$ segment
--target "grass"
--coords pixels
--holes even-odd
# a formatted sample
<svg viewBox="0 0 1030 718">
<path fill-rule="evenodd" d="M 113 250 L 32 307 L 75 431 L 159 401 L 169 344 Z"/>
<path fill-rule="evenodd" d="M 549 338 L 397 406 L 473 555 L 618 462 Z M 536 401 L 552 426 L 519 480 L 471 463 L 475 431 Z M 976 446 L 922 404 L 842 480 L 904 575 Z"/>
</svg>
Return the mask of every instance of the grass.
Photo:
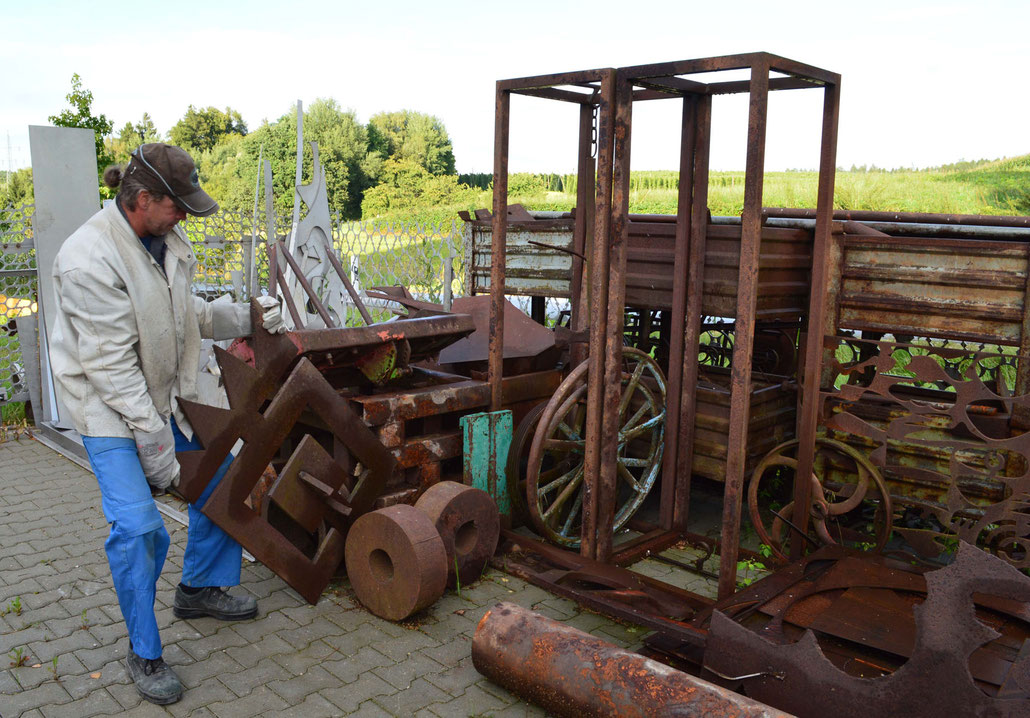
<svg viewBox="0 0 1030 718">
<path fill-rule="evenodd" d="M 858 210 L 924 212 L 956 214 L 1030 214 L 1030 154 L 1024 157 L 981 163 L 971 168 L 959 170 L 851 171 L 838 170 L 835 179 L 834 205 L 836 209 Z M 766 173 L 763 185 L 763 202 L 765 206 L 815 208 L 817 180 L 817 172 L 791 171 Z M 651 175 L 663 177 L 669 173 L 633 172 L 629 202 L 632 213 L 674 214 L 676 210 L 677 194 L 674 181 L 653 182 Z M 740 215 L 743 206 L 744 172 L 711 172 L 709 186 L 709 207 L 714 215 Z M 509 198 L 509 203 L 520 203 L 534 210 L 569 211 L 576 203 L 575 193 L 541 190 L 534 193 Z"/>
</svg>

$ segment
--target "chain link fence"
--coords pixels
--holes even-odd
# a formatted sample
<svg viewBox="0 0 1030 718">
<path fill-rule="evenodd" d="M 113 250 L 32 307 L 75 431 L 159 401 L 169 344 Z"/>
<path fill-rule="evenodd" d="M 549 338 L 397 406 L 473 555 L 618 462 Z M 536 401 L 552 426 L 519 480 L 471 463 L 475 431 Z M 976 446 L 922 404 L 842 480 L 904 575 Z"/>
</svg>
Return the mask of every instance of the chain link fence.
<svg viewBox="0 0 1030 718">
<path fill-rule="evenodd" d="M 36 259 L 31 224 L 34 209 L 32 203 L 0 208 L 0 405 L 12 402 L 24 402 L 28 400 L 28 387 L 18 334 L 19 318 L 32 316 L 36 311 L 37 284 L 36 271 Z"/>
<path fill-rule="evenodd" d="M 466 293 L 463 223 L 457 220 L 436 225 L 428 224 L 345 220 L 337 213 L 331 215 L 332 243 L 350 279 L 360 293 L 377 286 L 405 285 L 416 298 L 443 304 Z M 193 245 L 198 262 L 193 291 L 209 299 L 229 293 L 239 302 L 268 287 L 267 233 L 285 241 L 291 232 L 291 218 L 278 218 L 271 230 L 263 213 L 221 211 L 208 217 L 189 217 L 182 226 Z M 36 313 L 37 285 L 35 254 L 32 235 L 33 204 L 0 208 L 0 405 L 28 400 L 16 319 Z M 377 322 L 393 316 L 387 302 L 367 300 L 369 311 Z M 362 323 L 356 311 L 349 311 L 347 325 Z"/>
</svg>

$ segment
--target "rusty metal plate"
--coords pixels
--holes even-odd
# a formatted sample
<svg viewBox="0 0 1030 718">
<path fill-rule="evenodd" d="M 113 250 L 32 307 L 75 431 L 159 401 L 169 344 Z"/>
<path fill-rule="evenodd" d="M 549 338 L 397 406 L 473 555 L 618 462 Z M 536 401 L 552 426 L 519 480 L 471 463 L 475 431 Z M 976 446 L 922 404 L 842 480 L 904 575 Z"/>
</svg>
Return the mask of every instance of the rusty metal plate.
<svg viewBox="0 0 1030 718">
<path fill-rule="evenodd" d="M 970 657 L 1003 635 L 978 617 L 974 604 L 985 604 L 1003 612 L 1030 602 L 1030 579 L 1003 561 L 962 542 L 953 565 L 926 573 L 927 600 L 914 608 L 915 638 L 910 657 L 895 670 L 875 679 L 852 676 L 832 663 L 810 629 L 794 642 L 772 622 L 759 634 L 736 622 L 720 611 L 713 612 L 705 657 L 705 667 L 720 675 L 774 672 L 783 676 L 778 680 L 762 674 L 745 681 L 748 695 L 803 717 L 833 715 L 845 718 L 874 715 L 940 716 L 945 715 L 1017 717 L 1030 715 L 1030 696 L 1018 689 L 1020 679 L 1008 680 L 994 696 L 972 678 Z M 1014 657 L 1009 675 L 1020 675 L 1026 670 L 1025 657 Z M 978 672 L 990 668 L 974 657 Z M 869 628 L 875 634 L 881 627 Z"/>
<path fill-rule="evenodd" d="M 443 542 L 432 522 L 426 515 L 412 506 L 401 504 L 365 514 L 354 522 L 348 535 L 345 551 L 347 573 L 358 600 L 375 615 L 394 621 L 402 620 L 435 602 L 445 591 L 447 579 L 447 557 Z"/>
<path fill-rule="evenodd" d="M 415 504 L 415 508 L 423 512 L 433 523 L 443 541 L 446 554 L 448 573 L 448 586 L 467 585 L 480 578 L 486 565 L 496 548 L 500 529 L 499 511 L 490 496 L 482 490 L 455 482 L 443 481 L 429 488 Z"/>
</svg>

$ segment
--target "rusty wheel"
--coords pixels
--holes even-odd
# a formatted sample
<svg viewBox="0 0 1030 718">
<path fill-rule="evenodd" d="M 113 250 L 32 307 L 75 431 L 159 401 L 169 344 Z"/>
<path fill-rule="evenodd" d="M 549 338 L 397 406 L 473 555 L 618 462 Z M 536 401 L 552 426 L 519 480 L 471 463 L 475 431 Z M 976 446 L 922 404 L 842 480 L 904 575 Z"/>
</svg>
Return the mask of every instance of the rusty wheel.
<svg viewBox="0 0 1030 718">
<path fill-rule="evenodd" d="M 868 548 L 877 553 L 882 551 L 890 537 L 893 506 L 887 486 L 879 470 L 862 454 L 851 446 L 835 440 L 819 437 L 816 441 L 815 469 L 810 477 L 811 493 L 810 513 L 813 531 L 819 542 L 829 545 L 846 544 Z M 781 561 L 788 561 L 786 545 L 789 528 L 796 514 L 792 501 L 777 509 L 769 506 L 769 497 L 777 488 L 775 484 L 783 475 L 780 469 L 786 469 L 791 475 L 779 488 L 793 494 L 793 481 L 797 475 L 798 461 L 796 457 L 799 444 L 798 439 L 784 443 L 769 452 L 754 470 L 748 489 L 749 514 L 760 540 L 772 550 L 772 555 Z M 828 473 L 830 466 L 856 477 L 855 483 L 845 483 L 831 487 L 830 482 L 821 480 L 818 472 Z M 873 533 L 865 533 L 852 528 L 856 521 L 872 527 Z M 859 513 L 865 508 L 876 509 L 871 524 Z M 845 518 L 849 513 L 856 519 L 846 523 Z"/>
<path fill-rule="evenodd" d="M 570 373 L 547 404 L 539 419 L 530 449 L 526 479 L 526 498 L 530 517 L 536 530 L 552 543 L 575 548 L 580 542 L 584 485 L 584 464 L 588 362 L 583 362 Z M 657 364 L 649 355 L 635 348 L 623 347 L 622 395 L 619 407 L 619 435 L 617 451 L 617 471 L 618 481 L 613 531 L 619 531 L 640 507 L 655 482 L 661 464 L 665 423 L 665 379 Z"/>
<path fill-rule="evenodd" d="M 520 421 L 513 434 L 506 464 L 506 480 L 508 492 L 512 508 L 512 518 L 522 524 L 528 520 L 528 507 L 526 501 L 526 467 L 531 443 L 539 420 L 547 406 L 546 402 L 535 405 Z"/>
</svg>

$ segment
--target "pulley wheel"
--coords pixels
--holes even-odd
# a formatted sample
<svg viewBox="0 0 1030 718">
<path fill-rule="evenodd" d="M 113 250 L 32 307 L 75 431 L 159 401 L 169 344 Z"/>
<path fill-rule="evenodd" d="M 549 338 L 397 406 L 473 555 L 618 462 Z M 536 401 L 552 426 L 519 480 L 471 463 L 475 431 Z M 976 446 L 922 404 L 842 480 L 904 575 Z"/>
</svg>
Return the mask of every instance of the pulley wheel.
<svg viewBox="0 0 1030 718">
<path fill-rule="evenodd" d="M 410 505 L 396 505 L 362 515 L 353 524 L 347 536 L 345 554 L 347 573 L 358 600 L 375 615 L 394 621 L 402 620 L 435 602 L 445 591 L 447 580 L 447 560 L 443 542 L 432 521 L 423 513 Z"/>
<path fill-rule="evenodd" d="M 443 481 L 429 488 L 416 502 L 415 507 L 429 517 L 442 539 L 446 553 L 448 586 L 467 585 L 481 576 L 486 564 L 496 549 L 500 527 L 499 512 L 493 499 L 485 491 L 455 482 Z"/>
</svg>

